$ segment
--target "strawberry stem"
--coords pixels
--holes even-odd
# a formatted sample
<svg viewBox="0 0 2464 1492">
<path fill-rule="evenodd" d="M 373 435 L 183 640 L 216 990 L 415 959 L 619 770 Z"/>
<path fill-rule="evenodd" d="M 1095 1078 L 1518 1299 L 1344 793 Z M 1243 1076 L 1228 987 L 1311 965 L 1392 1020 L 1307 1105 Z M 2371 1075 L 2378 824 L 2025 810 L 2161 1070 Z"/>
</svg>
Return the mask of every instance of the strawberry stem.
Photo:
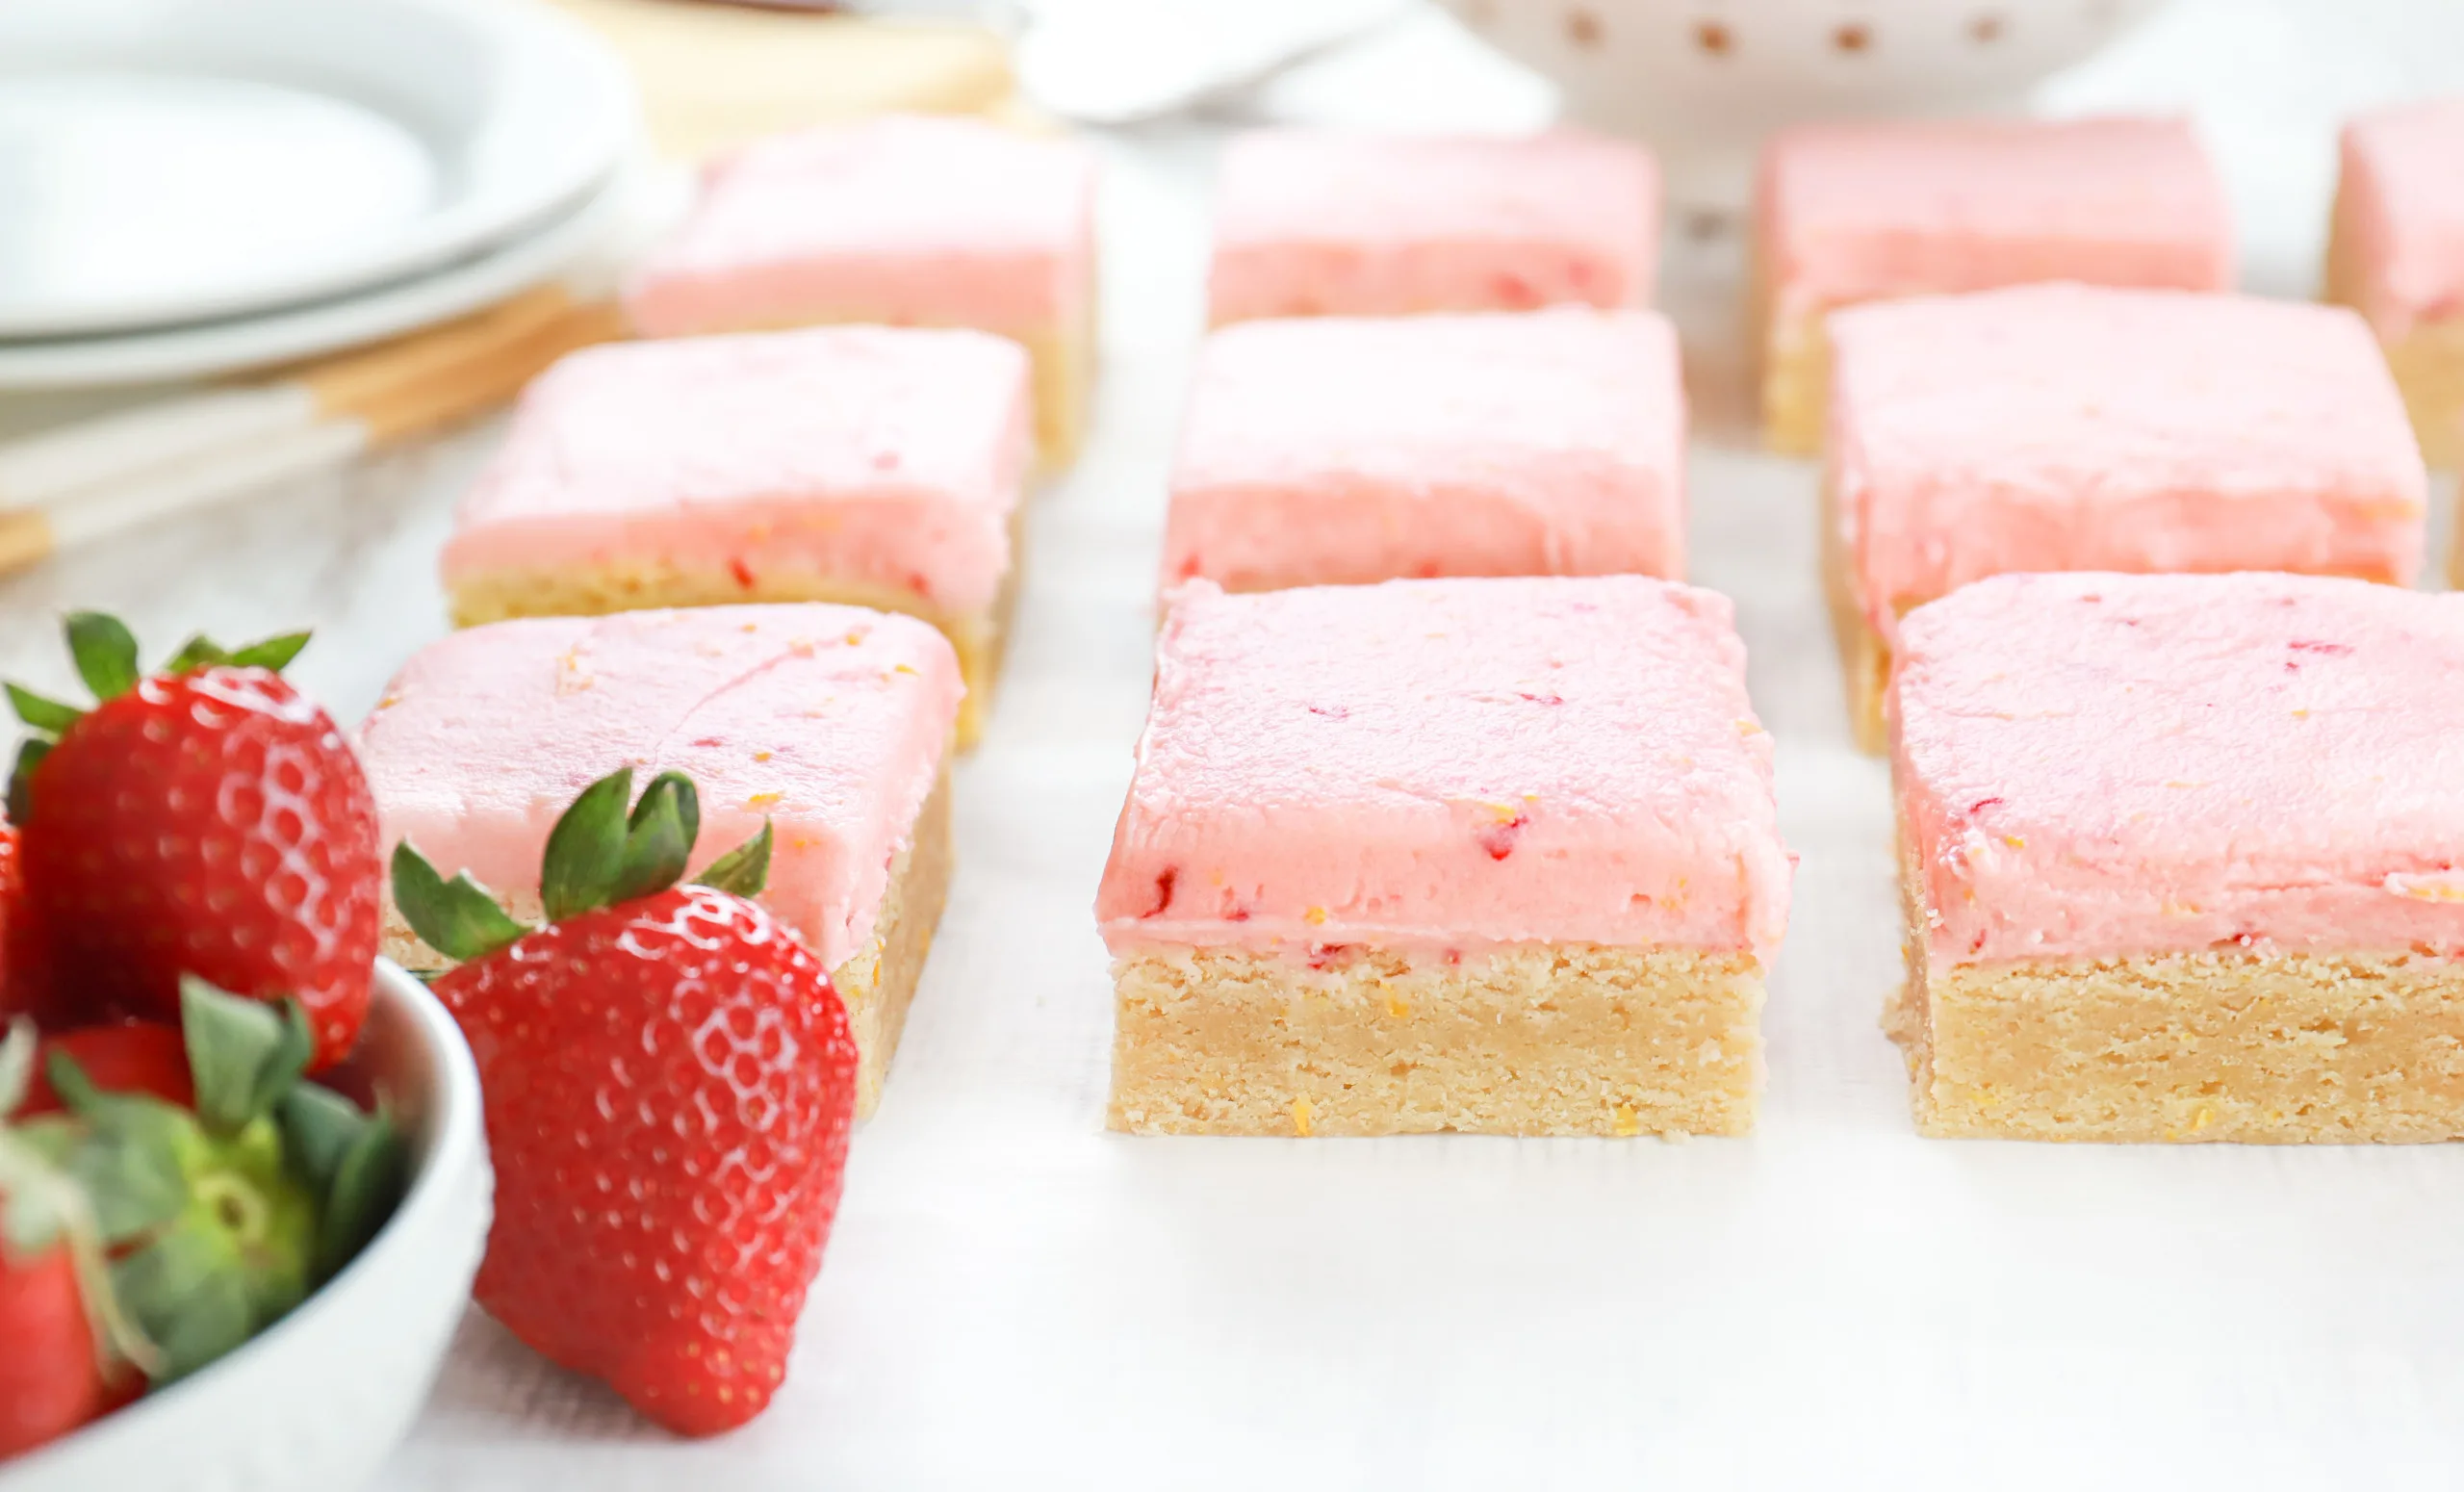
<svg viewBox="0 0 2464 1492">
<path fill-rule="evenodd" d="M 758 834 L 712 862 L 697 879 L 697 883 L 729 893 L 748 898 L 758 895 L 766 886 L 774 840 L 774 831 L 771 823 L 766 817 Z"/>
<path fill-rule="evenodd" d="M 180 981 L 182 1024 L 194 1086 L 196 1114 L 209 1132 L 230 1136 L 272 1110 L 298 1082 L 315 1049 L 314 1033 L 299 1003 L 286 999 L 280 1007 L 230 994 L 191 974 Z"/>
<path fill-rule="evenodd" d="M 448 884 L 407 838 L 398 845 L 391 859 L 390 872 L 397 905 L 416 935 L 433 950 L 458 962 L 483 957 L 516 941 L 532 929 L 509 915 L 487 889 L 463 872 Z"/>
</svg>

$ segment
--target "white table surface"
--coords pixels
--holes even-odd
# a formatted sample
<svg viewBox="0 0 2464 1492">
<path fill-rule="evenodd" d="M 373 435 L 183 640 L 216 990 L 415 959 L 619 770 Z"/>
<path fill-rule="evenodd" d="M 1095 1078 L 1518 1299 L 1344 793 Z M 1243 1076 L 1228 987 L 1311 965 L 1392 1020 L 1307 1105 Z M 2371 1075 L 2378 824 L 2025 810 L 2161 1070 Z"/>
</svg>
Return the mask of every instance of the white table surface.
<svg viewBox="0 0 2464 1492">
<path fill-rule="evenodd" d="M 1159 1141 L 1103 1131 L 1110 988 L 1090 907 L 1144 708 L 1163 477 L 1198 317 L 1209 133 L 1178 126 L 1108 145 L 1105 373 L 1094 442 L 1074 475 L 1037 502 L 1019 626 L 988 737 L 958 774 L 959 879 L 880 1114 L 858 1137 L 840 1216 L 783 1390 L 765 1418 L 725 1440 L 688 1445 L 645 1428 L 606 1392 L 548 1367 L 474 1311 L 427 1414 L 382 1481 L 388 1492 L 610 1492 L 843 1487 L 2451 1486 L 2464 1479 L 2464 1149 L 2057 1147 L 1918 1141 L 1910 1127 L 1902 1065 L 1875 1022 L 1898 970 L 1886 771 L 1851 750 L 1815 576 L 1812 469 L 1753 453 L 1742 430 L 1732 235 L 1673 234 L 1667 299 L 1685 328 L 1699 431 L 1690 474 L 1696 579 L 1737 599 L 1758 710 L 1778 737 L 1783 827 L 1801 857 L 1794 919 L 1767 1007 L 1770 1080 L 1758 1133 L 1742 1141 Z M 481 428 L 351 475 L 170 525 L 0 584 L 0 673 L 64 688 L 68 679 L 46 615 L 72 605 L 116 608 L 159 650 L 202 626 L 230 640 L 313 621 L 321 635 L 294 671 L 347 720 L 371 706 L 394 666 L 446 627 L 432 567 L 453 499 L 494 439 Z M 2464 75 L 2452 8 L 2214 1 L 2174 17 L 2057 90 L 2060 105 L 2189 104 L 2216 130 L 2247 223 L 2253 286 L 2292 294 L 2310 286 L 2339 112 Z M 1425 86 L 1398 106 L 1427 122 Z"/>
</svg>

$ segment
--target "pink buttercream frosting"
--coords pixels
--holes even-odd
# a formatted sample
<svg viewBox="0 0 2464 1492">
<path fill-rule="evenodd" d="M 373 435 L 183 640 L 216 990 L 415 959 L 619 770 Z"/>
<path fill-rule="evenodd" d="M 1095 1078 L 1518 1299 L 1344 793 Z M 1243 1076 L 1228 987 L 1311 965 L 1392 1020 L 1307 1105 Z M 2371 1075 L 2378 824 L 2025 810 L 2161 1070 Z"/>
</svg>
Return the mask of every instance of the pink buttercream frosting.
<svg viewBox="0 0 2464 1492">
<path fill-rule="evenodd" d="M 2172 119 L 2092 118 L 2065 121 L 1879 121 L 1810 126 L 1783 133 L 1765 148 L 1757 209 L 1763 270 L 1782 315 L 1803 315 L 1863 300 L 2064 279 L 2098 284 L 2216 291 L 2230 288 L 2234 274 L 2233 234 L 2222 184 L 2188 123 Z"/>
<path fill-rule="evenodd" d="M 2418 322 L 2449 319 L 2464 312 L 2464 100 L 2451 99 L 2382 111 L 2351 121 L 2343 132 L 2341 198 L 2344 248 L 2351 254 L 2361 307 L 2381 335 L 2392 340 L 2408 333 Z"/>
<path fill-rule="evenodd" d="M 462 868 L 495 890 L 535 892 L 548 832 L 583 785 L 630 763 L 637 792 L 658 770 L 681 770 L 696 782 L 702 825 L 691 864 L 697 870 L 773 822 L 775 838 L 769 887 L 760 898 L 832 968 L 861 949 L 871 936 L 892 866 L 937 779 L 962 690 L 954 652 L 940 633 L 913 619 L 845 606 L 811 605 L 722 607 L 513 621 L 459 631 L 424 649 L 404 666 L 358 732 L 357 746 L 376 798 L 386 848 L 406 837 L 447 876 Z"/>
<path fill-rule="evenodd" d="M 1163 567 L 1167 585 L 1200 575 L 1240 590 L 1407 577 L 1636 573 L 1681 578 L 1684 561 L 1684 404 L 1676 334 L 1657 313 L 1563 308 L 1532 314 L 1271 321 L 1239 324 L 1213 334 L 1202 350 L 1175 465 Z"/>
<path fill-rule="evenodd" d="M 1201 579 L 1180 589 L 1162 631 L 1151 712 L 1096 904 L 1102 933 L 1116 955 L 1155 946 L 1235 945 L 1310 956 L 1361 942 L 1456 953 L 1541 940 L 1774 953 L 1785 925 L 1792 862 L 1776 827 L 1770 745 L 1744 688 L 1744 652 L 1726 598 L 1681 584 L 1626 577 L 1409 580 L 1233 596 Z"/>
<path fill-rule="evenodd" d="M 668 336 L 839 321 L 973 326 L 1017 336 L 1082 318 L 1093 282 L 1095 162 L 1085 145 L 1060 137 L 1032 135 L 969 118 L 893 116 L 855 124 L 818 127 L 755 141 L 710 164 L 687 220 L 638 270 L 626 289 L 627 311 L 645 335 Z"/>
<path fill-rule="evenodd" d="M 2225 296 L 2045 285 L 1965 296 L 1914 298 L 1835 312 L 1830 470 L 1845 542 L 1867 618 L 1887 639 L 1905 609 L 1986 576 L 2017 570 L 2202 571 L 2283 570 L 2411 583 L 2426 548 L 2426 477 L 2403 404 L 2367 325 L 2346 309 Z"/>
<path fill-rule="evenodd" d="M 506 442 L 463 500 L 442 563 L 448 586 L 487 571 L 602 567 L 630 562 L 731 573 L 747 587 L 773 571 L 909 590 L 941 610 L 963 613 L 991 605 L 1010 564 L 1010 515 L 1019 501 L 1030 451 L 1028 361 L 1015 344 L 978 332 L 835 326 L 811 330 L 614 345 L 564 359 L 526 392 Z"/>
<path fill-rule="evenodd" d="M 1382 136 L 1316 131 L 1272 131 L 1244 135 L 1225 149 L 1219 189 L 1209 307 L 1214 322 L 1296 315 L 1392 315 L 1432 311 L 1525 310 L 1561 302 L 1611 307 L 1649 305 L 1656 263 L 1659 180 L 1656 163 L 1640 146 L 1568 131 L 1518 139 Z"/>
<path fill-rule="evenodd" d="M 1895 773 L 1906 846 L 1915 866 L 1933 958 L 1955 963 L 2139 956 L 2220 948 L 2464 952 L 2464 600 L 2344 579 L 2251 574 L 2220 577 L 2076 575 L 2006 576 L 1964 588 L 1910 615 L 1893 687 Z"/>
</svg>

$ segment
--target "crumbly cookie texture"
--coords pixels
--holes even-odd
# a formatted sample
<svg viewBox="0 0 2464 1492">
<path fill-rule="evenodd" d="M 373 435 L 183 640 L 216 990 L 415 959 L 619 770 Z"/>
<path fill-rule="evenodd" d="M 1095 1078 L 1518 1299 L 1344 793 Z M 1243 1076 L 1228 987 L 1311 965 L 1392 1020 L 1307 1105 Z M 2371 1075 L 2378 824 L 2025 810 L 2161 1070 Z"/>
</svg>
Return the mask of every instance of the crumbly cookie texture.
<svg viewBox="0 0 2464 1492">
<path fill-rule="evenodd" d="M 1453 1131 L 1531 1135 L 1746 1134 L 1752 1127 L 1761 1074 L 1762 968 L 1749 955 L 1572 944 L 1513 949 L 1453 959 L 1362 947 L 1305 963 L 1235 949 L 1193 949 L 1119 959 L 1111 1127 L 1145 1134 L 1372 1135 Z"/>
</svg>

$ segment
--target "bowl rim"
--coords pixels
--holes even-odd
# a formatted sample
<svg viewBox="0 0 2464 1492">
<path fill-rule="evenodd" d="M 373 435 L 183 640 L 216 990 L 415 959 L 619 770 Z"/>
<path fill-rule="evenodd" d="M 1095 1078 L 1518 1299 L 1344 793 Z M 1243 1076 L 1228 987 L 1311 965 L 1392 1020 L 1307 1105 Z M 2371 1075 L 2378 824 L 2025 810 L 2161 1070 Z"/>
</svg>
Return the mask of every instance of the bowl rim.
<svg viewBox="0 0 2464 1492">
<path fill-rule="evenodd" d="M 397 1263 L 429 1243 L 437 1221 L 456 1206 L 455 1187 L 475 1167 L 486 1167 L 480 1086 L 474 1057 L 455 1019 L 420 980 L 388 959 L 377 959 L 372 980 L 372 1003 L 388 1000 L 404 1011 L 415 1039 L 428 1055 L 434 1081 L 424 1146 L 415 1136 L 416 1168 L 401 1201 L 374 1238 L 342 1270 L 278 1321 L 228 1354 L 183 1380 L 139 1399 L 21 1456 L 0 1462 L 0 1488 L 10 1484 L 19 1472 L 33 1473 L 57 1456 L 82 1452 L 106 1435 L 138 1434 L 155 1419 L 175 1413 L 185 1402 L 272 1355 L 309 1326 L 311 1316 L 332 1313 L 385 1286 Z"/>
</svg>

